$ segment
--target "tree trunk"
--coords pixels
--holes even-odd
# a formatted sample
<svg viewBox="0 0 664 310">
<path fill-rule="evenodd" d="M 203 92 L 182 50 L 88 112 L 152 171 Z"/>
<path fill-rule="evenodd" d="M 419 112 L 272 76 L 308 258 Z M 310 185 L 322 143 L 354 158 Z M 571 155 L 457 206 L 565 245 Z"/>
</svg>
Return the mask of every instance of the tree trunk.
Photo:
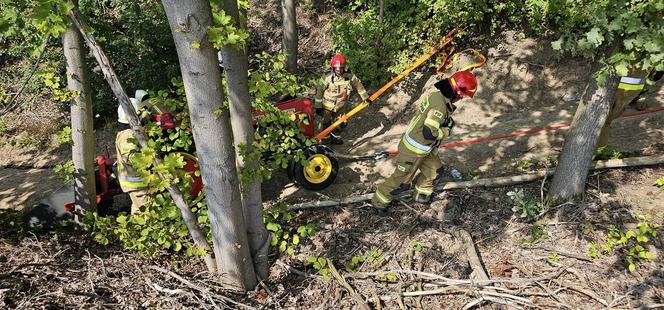
<svg viewBox="0 0 664 310">
<path fill-rule="evenodd" d="M 618 80 L 614 74 L 610 75 L 604 85 L 599 85 L 592 75 L 584 93 L 582 100 L 577 109 L 569 131 L 565 139 L 563 150 L 559 157 L 559 163 L 548 194 L 548 200 L 554 202 L 572 200 L 583 194 L 586 180 L 591 164 L 593 154 L 596 147 L 600 131 L 605 122 L 610 111 Z M 596 62 L 593 72 L 597 73 L 603 65 Z"/>
<path fill-rule="evenodd" d="M 138 117 L 131 104 L 128 96 L 113 69 L 107 57 L 93 36 L 86 33 L 84 29 L 87 27 L 80 17 L 80 13 L 76 10 L 72 10 L 70 14 L 70 18 L 83 37 L 92 53 L 100 66 L 106 80 L 127 116 L 129 123 L 140 146 L 147 147 L 147 139 Z M 169 185 L 168 190 L 174 202 L 179 210 L 196 246 L 206 251 L 206 255 L 204 257 L 207 268 L 212 273 L 216 272 L 216 266 L 211 247 L 208 243 L 206 238 L 199 226 L 196 217 L 186 203 L 182 194 L 178 188 L 174 185 Z M 154 159 L 157 165 L 163 161 L 158 157 Z"/>
<path fill-rule="evenodd" d="M 257 282 L 249 248 L 240 195 L 233 142 L 228 110 L 222 107 L 222 93 L 219 67 L 217 63 L 216 52 L 207 38 L 207 32 L 212 20 L 210 2 L 205 0 L 182 1 L 178 0 L 162 0 L 172 32 L 179 60 L 190 113 L 194 139 L 200 164 L 202 177 L 205 185 L 209 216 L 211 224 L 215 257 L 224 284 L 234 289 L 242 291 L 255 288 Z M 230 59 L 224 58 L 225 68 Z"/>
<path fill-rule="evenodd" d="M 252 113 L 251 100 L 248 88 L 248 61 L 244 49 L 239 49 L 230 45 L 224 45 L 221 49 L 225 65 L 224 73 L 227 84 L 227 91 L 229 99 L 230 115 L 236 153 L 238 170 L 244 169 L 255 170 L 260 168 L 257 160 L 246 162 L 239 152 L 241 145 L 246 145 L 246 152 L 251 152 L 253 148 L 254 129 L 252 123 Z M 259 177 L 241 185 L 242 193 L 242 202 L 247 230 L 248 239 L 256 273 L 262 279 L 266 279 L 268 275 L 268 253 L 270 239 L 263 220 L 263 213 L 261 191 L 261 181 Z M 236 0 L 224 0 L 224 12 L 233 19 L 234 24 L 239 25 L 239 14 Z"/>
<path fill-rule="evenodd" d="M 384 0 L 380 0 L 379 3 L 379 23 L 381 24 L 383 23 L 384 9 Z"/>
<path fill-rule="evenodd" d="M 70 105 L 72 140 L 72 159 L 74 166 L 73 180 L 75 204 L 86 210 L 94 210 L 96 206 L 96 198 L 94 162 L 94 145 L 92 108 L 90 86 L 85 63 L 85 52 L 81 35 L 74 26 L 70 26 L 62 35 L 64 53 L 66 61 L 67 88 L 76 94 L 72 100 Z"/>
<path fill-rule="evenodd" d="M 291 73 L 295 74 L 297 71 L 298 36 L 298 32 L 296 20 L 296 0 L 281 0 L 282 7 L 283 29 L 282 47 L 286 57 L 286 70 Z"/>
</svg>

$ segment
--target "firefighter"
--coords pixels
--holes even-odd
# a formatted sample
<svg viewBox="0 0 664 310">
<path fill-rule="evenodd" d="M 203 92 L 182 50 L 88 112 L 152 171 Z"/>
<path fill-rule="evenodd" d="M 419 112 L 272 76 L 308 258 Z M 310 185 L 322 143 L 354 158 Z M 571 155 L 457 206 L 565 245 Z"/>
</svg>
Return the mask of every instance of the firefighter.
<svg viewBox="0 0 664 310">
<path fill-rule="evenodd" d="M 611 122 L 620 116 L 631 102 L 638 101 L 639 97 L 644 91 L 650 75 L 648 71 L 634 68 L 629 71 L 628 76 L 622 76 L 619 81 L 610 112 L 601 130 L 597 145 L 597 148 L 606 146 L 608 142 L 608 135 Z M 651 83 L 653 83 L 661 78 L 661 73 L 655 72 Z M 645 110 L 645 106 L 639 107 L 637 103 L 637 109 L 641 108 Z"/>
<path fill-rule="evenodd" d="M 630 104 L 632 106 L 638 111 L 643 111 L 647 109 L 647 104 L 644 97 L 648 91 L 648 87 L 653 85 L 663 77 L 664 71 L 653 71 L 649 78 L 646 79 L 646 87 L 640 92 L 638 96 L 631 101 Z"/>
<path fill-rule="evenodd" d="M 357 91 L 362 100 L 367 100 L 369 96 L 359 79 L 351 72 L 345 70 L 346 66 L 346 61 L 343 55 L 339 53 L 331 58 L 331 70 L 327 71 L 322 79 L 316 89 L 315 103 L 316 113 L 322 117 L 322 121 L 319 122 L 322 126 L 319 131 L 331 125 L 338 117 L 342 113 L 343 109 L 351 94 L 353 88 Z M 341 144 L 344 142 L 339 135 L 345 125 L 346 124 L 342 124 L 322 140 L 335 144 Z"/>
<path fill-rule="evenodd" d="M 385 215 L 394 195 L 410 188 L 412 178 L 419 170 L 419 174 L 415 178 L 415 201 L 419 203 L 429 203 L 434 189 L 434 182 L 440 178 L 443 172 L 442 164 L 438 155 L 438 147 L 442 139 L 450 135 L 455 124 L 452 114 L 456 108 L 454 103 L 465 97 L 473 97 L 478 85 L 475 75 L 468 71 L 458 71 L 448 78 L 437 82 L 435 86 L 439 91 L 432 94 L 426 98 L 420 103 L 415 116 L 411 120 L 408 128 L 402 136 L 398 146 L 399 153 L 396 158 L 396 168 L 392 175 L 376 186 L 376 190 L 372 198 L 372 203 L 379 215 Z"/>
<path fill-rule="evenodd" d="M 119 182 L 123 192 L 127 193 L 132 201 L 131 210 L 131 214 L 135 214 L 140 211 L 140 207 L 150 201 L 150 197 L 148 194 L 148 184 L 141 178 L 136 170 L 132 166 L 129 160 L 130 153 L 140 150 L 138 146 L 129 140 L 134 138 L 133 132 L 129 125 L 128 118 L 120 105 L 117 112 L 118 116 L 118 121 L 121 127 L 116 136 L 117 168 Z M 137 90 L 134 97 L 130 99 L 133 108 L 138 113 L 139 109 L 144 106 L 144 102 L 147 98 L 147 92 L 143 90 Z"/>
</svg>

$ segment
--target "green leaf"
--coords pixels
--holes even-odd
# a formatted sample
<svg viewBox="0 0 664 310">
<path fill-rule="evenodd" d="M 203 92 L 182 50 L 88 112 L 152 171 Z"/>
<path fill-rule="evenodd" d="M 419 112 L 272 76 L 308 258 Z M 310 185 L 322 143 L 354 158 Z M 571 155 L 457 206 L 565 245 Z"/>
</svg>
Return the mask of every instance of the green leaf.
<svg viewBox="0 0 664 310">
<path fill-rule="evenodd" d="M 562 47 L 563 39 L 561 38 L 555 41 L 551 42 L 551 48 L 557 51 L 561 51 L 562 49 Z"/>
<path fill-rule="evenodd" d="M 622 62 L 614 66 L 616 71 L 617 75 L 622 76 L 627 76 L 629 72 L 629 70 L 626 64 L 627 63 Z"/>
<path fill-rule="evenodd" d="M 602 44 L 603 40 L 604 42 L 604 37 L 601 33 L 599 28 L 597 27 L 593 27 L 586 35 L 587 40 L 596 47 L 597 47 Z"/>
<path fill-rule="evenodd" d="M 146 221 L 144 217 L 142 216 L 132 216 L 133 222 L 137 224 L 137 225 L 141 225 L 141 226 L 146 224 Z"/>
<path fill-rule="evenodd" d="M 199 49 L 200 47 L 200 42 L 196 41 L 194 41 L 191 43 L 191 47 L 195 49 Z"/>
<path fill-rule="evenodd" d="M 298 235 L 294 235 L 293 238 L 292 243 L 295 245 L 299 244 L 300 240 L 299 236 Z"/>
<path fill-rule="evenodd" d="M 281 226 L 279 224 L 272 222 L 268 222 L 266 226 L 267 230 L 274 232 L 281 230 Z"/>
<path fill-rule="evenodd" d="M 630 272 L 634 272 L 636 268 L 635 264 L 634 263 L 630 263 L 629 262 L 628 269 Z"/>
<path fill-rule="evenodd" d="M 125 215 L 121 215 L 116 218 L 117 223 L 121 224 L 125 224 L 126 222 L 127 217 Z"/>
</svg>

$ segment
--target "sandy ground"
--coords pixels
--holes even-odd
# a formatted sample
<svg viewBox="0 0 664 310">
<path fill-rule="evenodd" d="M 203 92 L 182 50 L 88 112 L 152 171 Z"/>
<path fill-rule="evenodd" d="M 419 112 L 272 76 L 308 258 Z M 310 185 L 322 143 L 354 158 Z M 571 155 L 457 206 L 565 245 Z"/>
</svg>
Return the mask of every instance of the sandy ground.
<svg viewBox="0 0 664 310">
<path fill-rule="evenodd" d="M 53 170 L 54 166 L 71 158 L 71 148 L 70 144 L 59 145 L 53 141 L 45 145 L 38 146 L 30 145 L 20 147 L 16 145 L 17 137 L 0 137 L 0 163 L 0 209 L 22 210 L 29 206 L 35 206 L 42 199 L 65 184 L 58 178 Z M 106 146 L 112 156 L 115 152 L 114 143 L 115 131 L 113 125 L 95 130 L 95 138 L 96 154 L 104 154 Z"/>
</svg>

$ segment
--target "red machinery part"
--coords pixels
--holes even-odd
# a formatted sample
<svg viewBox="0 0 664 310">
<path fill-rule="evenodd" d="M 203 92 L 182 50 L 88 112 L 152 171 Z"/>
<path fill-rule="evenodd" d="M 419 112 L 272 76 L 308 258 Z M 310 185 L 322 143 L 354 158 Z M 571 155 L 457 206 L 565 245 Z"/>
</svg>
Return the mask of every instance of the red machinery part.
<svg viewBox="0 0 664 310">
<path fill-rule="evenodd" d="M 315 128 L 314 123 L 314 116 L 311 99 L 307 98 L 298 98 L 276 104 L 277 108 L 291 115 L 293 114 L 297 115 L 296 121 L 302 129 L 304 134 L 309 137 L 313 137 Z M 260 111 L 253 111 L 254 119 L 258 119 L 266 113 Z M 305 123 L 304 119 L 308 119 Z M 256 121 L 254 121 L 254 125 L 256 125 Z"/>
<path fill-rule="evenodd" d="M 154 115 L 154 119 L 157 124 L 158 125 L 163 129 L 171 129 L 176 127 L 176 125 L 174 119 L 174 114 L 170 112 L 167 113 L 160 114 Z"/>
<path fill-rule="evenodd" d="M 193 197 L 197 197 L 201 191 L 203 186 L 202 179 L 199 172 L 197 177 L 196 173 L 199 169 L 197 161 L 190 158 L 185 158 L 185 163 L 184 170 L 190 173 L 192 177 L 193 181 L 191 190 L 191 194 Z"/>
</svg>

